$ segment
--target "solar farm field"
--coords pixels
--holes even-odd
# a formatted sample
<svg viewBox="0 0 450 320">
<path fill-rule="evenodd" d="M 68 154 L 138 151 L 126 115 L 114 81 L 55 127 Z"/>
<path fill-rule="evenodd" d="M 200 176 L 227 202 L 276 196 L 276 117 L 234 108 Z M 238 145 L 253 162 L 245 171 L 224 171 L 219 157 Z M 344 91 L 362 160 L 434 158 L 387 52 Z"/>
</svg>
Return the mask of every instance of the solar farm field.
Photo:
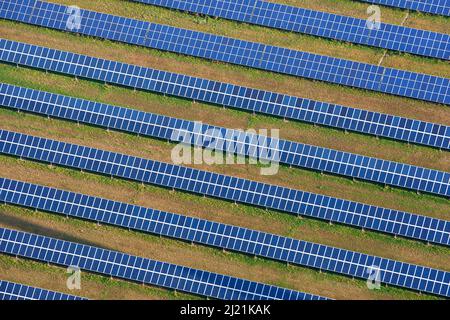
<svg viewBox="0 0 450 320">
<path fill-rule="evenodd" d="M 450 42 L 442 40 L 442 59 L 295 32 L 153 5 L 151 1 L 99 0 L 49 0 L 45 3 L 79 7 L 87 10 L 266 45 L 258 64 L 234 51 L 225 55 L 225 40 L 204 50 L 184 49 L 168 36 L 156 43 L 139 40 L 124 40 L 107 24 L 77 32 L 58 27 L 57 13 L 34 9 L 34 1 L 6 1 L 0 8 L 0 270 L 0 291 L 15 290 L 14 296 L 42 298 L 54 294 L 37 290 L 32 296 L 25 285 L 71 295 L 90 299 L 162 299 L 251 298 L 412 299 L 444 299 L 450 297 L 450 109 Z M 231 156 L 235 164 L 173 163 L 173 150 L 177 145 L 161 127 L 177 121 L 152 117 L 151 113 L 228 129 L 251 130 L 278 129 L 281 141 L 326 148 L 308 158 L 289 151 L 274 175 L 261 175 L 264 164 L 245 161 L 245 151 Z M 50 250 L 65 250 L 74 256 L 101 252 L 98 248 L 126 254 L 109 262 L 129 269 L 94 267 L 77 260 L 82 270 L 80 289 L 70 290 L 67 286 L 67 263 L 47 255 L 18 248 L 34 245 L 22 232 L 63 240 L 60 249 L 50 248 L 52 240 L 39 238 Z M 381 70 L 380 86 L 374 86 L 363 71 L 324 78 L 321 62 L 305 64 L 303 74 L 287 71 L 294 51 L 332 57 L 364 64 L 370 78 L 374 70 Z M 450 36 L 450 17 L 380 5 L 382 22 Z M 276 3 L 367 20 L 368 3 L 349 0 L 272 0 Z M 272 60 L 289 61 L 274 72 L 276 62 L 263 58 L 270 47 L 290 48 L 291 56 L 274 55 Z M 133 272 L 131 262 L 153 260 L 184 267 L 164 267 L 148 262 L 145 277 Z M 209 79 L 215 86 L 178 90 L 181 75 L 195 77 L 187 86 Z M 380 288 L 368 287 L 372 269 L 385 262 Z M 354 122 L 334 121 L 330 114 L 351 117 L 341 106 L 357 109 Z M 114 122 L 114 106 L 141 111 L 120 114 L 127 122 Z M 382 119 L 394 119 L 389 126 L 401 128 L 396 131 L 382 130 Z M 11 180 L 40 186 L 14 189 Z M 228 281 L 223 292 L 212 274 Z M 295 108 L 322 114 L 302 117 Z M 399 69 L 410 72 L 398 85 Z M 145 218 L 167 222 L 153 227 Z M 383 84 L 389 72 L 394 73 L 390 85 Z M 165 280 L 153 280 L 158 272 L 167 274 Z M 234 96 L 217 104 L 220 94 Z M 43 196 L 38 193 L 47 187 L 56 189 Z M 25 88 L 36 90 L 34 96 L 24 94 Z M 201 286 L 194 282 L 203 269 Z M 143 129 L 145 121 L 153 130 L 151 134 Z M 315 158 L 324 158 L 335 165 L 327 165 Z M 75 194 L 63 198 L 61 189 Z M 191 146 L 194 154 L 205 145 Z M 172 73 L 170 79 L 154 70 Z M 272 286 L 261 290 L 255 282 Z M 42 101 L 33 105 L 39 90 Z M 248 88 L 265 90 L 253 95 Z M 308 54 L 295 62 L 302 66 Z M 243 107 L 247 98 L 256 104 Z M 425 74 L 421 82 L 410 79 Z M 82 195 L 98 198 L 86 202 Z M 190 99 L 204 88 L 206 93 Z M 80 55 L 72 59 L 67 52 Z M 399 85 L 394 95 L 390 88 Z M 356 126 L 358 119 L 367 125 Z M 69 111 L 59 111 L 65 104 Z M 277 108 L 287 108 L 284 115 Z M 41 143 L 37 137 L 50 139 Z M 90 152 L 77 146 L 92 148 Z"/>
</svg>

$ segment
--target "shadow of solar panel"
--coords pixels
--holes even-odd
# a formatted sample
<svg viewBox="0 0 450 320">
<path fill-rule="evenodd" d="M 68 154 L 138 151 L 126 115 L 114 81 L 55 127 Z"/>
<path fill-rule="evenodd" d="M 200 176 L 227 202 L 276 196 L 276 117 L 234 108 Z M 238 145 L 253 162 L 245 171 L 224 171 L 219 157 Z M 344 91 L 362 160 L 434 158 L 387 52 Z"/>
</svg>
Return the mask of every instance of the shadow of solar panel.
<svg viewBox="0 0 450 320">
<path fill-rule="evenodd" d="M 75 31 L 72 26 L 68 30 L 67 23 L 70 19 L 71 10 L 62 5 L 30 0 L 27 4 L 33 8 L 30 15 L 19 21 L 36 25 L 88 35 L 183 54 L 255 68 L 348 86 L 444 104 L 450 104 L 450 95 L 448 91 L 450 84 L 450 79 L 440 77 L 384 67 L 305 52 L 299 51 L 252 42 L 151 23 L 85 10 L 80 11 L 82 21 Z M 15 16 L 15 11 L 23 9 L 24 4 L 16 5 L 18 0 L 5 0 L 0 5 L 0 18 L 11 19 Z M 16 16 L 21 17 L 22 13 Z"/>
<path fill-rule="evenodd" d="M 447 221 L 369 205 L 302 191 L 214 173 L 166 163 L 116 153 L 3 130 L 0 133 L 0 153 L 36 160 L 123 178 L 156 185 L 210 196 L 223 199 L 281 211 L 296 215 L 303 215 L 311 217 L 345 224 L 445 245 L 450 245 L 450 223 Z"/>
<path fill-rule="evenodd" d="M 447 126 L 357 109 L 255 89 L 178 74 L 81 55 L 23 43 L 0 39 L 0 60 L 11 63 L 107 82 L 129 87 L 161 93 L 265 114 L 349 130 L 446 149 L 450 149 L 450 130 Z"/>
<path fill-rule="evenodd" d="M 447 196 L 450 196 L 450 173 L 349 153 L 281 139 L 276 139 L 243 131 L 223 128 L 145 112 L 98 103 L 91 101 L 0 83 L 0 105 L 6 107 L 95 125 L 153 137 L 166 140 L 181 141 L 187 144 L 199 146 L 214 150 L 296 166 L 395 186 Z"/>
<path fill-rule="evenodd" d="M 450 2 L 447 0 L 360 0 L 369 3 L 394 7 L 398 8 L 424 12 L 433 14 L 446 16 L 450 16 Z"/>
<path fill-rule="evenodd" d="M 450 59 L 450 35 L 396 25 L 382 23 L 376 28 L 367 25 L 367 20 L 318 11 L 276 3 L 258 0 L 253 1 L 209 0 L 134 0 L 132 1 L 217 17 L 290 31 L 376 47 L 430 57 L 444 59 Z"/>
<path fill-rule="evenodd" d="M 100 248 L 14 230 L 0 228 L 0 251 L 6 254 L 19 256 L 64 266 L 77 266 L 83 270 L 121 278 L 133 281 L 181 291 L 203 296 L 228 300 L 321 300 L 326 298 L 318 296 L 278 287 L 205 271 L 167 263 Z"/>
<path fill-rule="evenodd" d="M 0 300 L 84 300 L 84 298 L 57 292 L 47 290 L 16 283 L 2 280 L 0 280 Z"/>
<path fill-rule="evenodd" d="M 152 209 L 47 187 L 8 179 L 0 178 L 0 201 L 7 203 L 109 224 L 154 234 L 161 235 L 187 241 L 258 256 L 360 278 L 367 279 L 368 274 L 374 271 L 379 272 L 379 278 L 381 282 L 418 291 L 447 296 L 449 292 L 448 273 L 442 271 L 337 248 L 294 239 L 249 229 Z"/>
</svg>

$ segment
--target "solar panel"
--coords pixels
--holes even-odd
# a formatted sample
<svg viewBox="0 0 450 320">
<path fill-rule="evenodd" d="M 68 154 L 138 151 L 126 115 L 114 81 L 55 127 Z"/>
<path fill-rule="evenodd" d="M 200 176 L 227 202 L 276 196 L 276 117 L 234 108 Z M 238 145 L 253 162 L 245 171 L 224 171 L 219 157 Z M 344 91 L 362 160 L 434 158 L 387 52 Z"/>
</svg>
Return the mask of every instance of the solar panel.
<svg viewBox="0 0 450 320">
<path fill-rule="evenodd" d="M 435 58 L 450 59 L 450 35 L 425 30 L 421 30 L 392 24 L 381 23 L 376 28 L 368 27 L 366 20 L 303 8 L 259 0 L 247 1 L 215 0 L 134 0 L 132 1 L 217 17 L 300 33 L 371 46 Z"/>
<path fill-rule="evenodd" d="M 0 38 L 0 60 L 11 63 L 112 83 L 124 86 L 176 96 L 275 116 L 318 124 L 416 143 L 446 149 L 450 149 L 450 127 L 411 119 L 358 109 L 281 94 L 178 74 L 82 55 L 6 40 Z"/>
<path fill-rule="evenodd" d="M 296 215 L 302 215 L 345 224 L 445 245 L 450 245 L 450 222 L 442 220 L 335 198 L 288 188 L 181 166 L 126 155 L 48 139 L 2 130 L 0 134 L 0 153 L 6 154 L 89 171 L 185 191 L 277 210 Z"/>
<path fill-rule="evenodd" d="M 157 210 L 67 191 L 8 179 L 0 178 L 0 201 L 7 203 L 114 225 L 126 228 L 170 237 L 178 239 L 253 255 L 360 278 L 367 279 L 367 273 L 375 264 L 380 272 L 379 278 L 381 282 L 388 284 L 429 293 L 445 295 L 449 294 L 449 283 L 445 283 L 444 279 L 449 276 L 447 272 L 414 265 L 337 248 L 280 236 L 249 229 Z"/>
<path fill-rule="evenodd" d="M 422 12 L 446 16 L 450 16 L 450 2 L 447 0 L 362 0 L 362 1 L 374 4 L 378 4 L 388 6 Z"/>
<path fill-rule="evenodd" d="M 73 30 L 67 28 L 71 10 L 62 5 L 32 0 L 18 2 L 14 0 L 0 2 L 0 18 L 8 19 L 102 38 L 117 41 L 209 59 L 301 77 L 407 97 L 444 104 L 450 104 L 450 95 L 448 91 L 450 84 L 450 79 L 435 76 L 379 66 L 304 52 L 209 34 L 136 20 L 81 9 L 82 22 L 79 29 Z"/>
<path fill-rule="evenodd" d="M 258 135 L 248 132 L 203 124 L 140 111 L 98 103 L 91 101 L 0 83 L 0 106 L 66 119 L 153 137 L 166 140 L 181 141 L 188 144 L 240 155 L 272 161 L 366 180 L 374 182 L 392 185 L 446 196 L 450 195 L 450 173 L 375 158 L 279 139 Z"/>
<path fill-rule="evenodd" d="M 84 298 L 57 292 L 47 290 L 7 281 L 3 280 L 0 280 L 0 300 L 84 300 Z"/>
<path fill-rule="evenodd" d="M 203 296 L 227 300 L 321 300 L 325 298 L 319 296 L 237 278 L 178 265 L 167 263 L 91 246 L 4 228 L 0 228 L 0 252 L 11 255 L 19 256 L 63 266 L 77 266 L 83 270 L 143 283 Z"/>
</svg>

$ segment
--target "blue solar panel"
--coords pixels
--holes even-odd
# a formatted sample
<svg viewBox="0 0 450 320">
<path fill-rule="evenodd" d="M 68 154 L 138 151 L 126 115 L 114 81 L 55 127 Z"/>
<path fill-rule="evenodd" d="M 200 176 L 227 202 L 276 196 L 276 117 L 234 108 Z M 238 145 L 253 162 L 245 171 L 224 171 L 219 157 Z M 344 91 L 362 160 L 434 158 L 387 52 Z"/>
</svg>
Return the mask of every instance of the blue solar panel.
<svg viewBox="0 0 450 320">
<path fill-rule="evenodd" d="M 36 160 L 123 178 L 170 188 L 178 189 L 224 199 L 282 211 L 292 214 L 307 216 L 345 224 L 445 245 L 450 245 L 450 222 L 442 220 L 335 198 L 288 188 L 190 168 L 101 150 L 3 130 L 0 133 L 0 153 Z"/>
<path fill-rule="evenodd" d="M 0 105 L 7 107 L 96 125 L 163 139 L 177 141 L 177 135 L 184 143 L 256 158 L 260 158 L 315 170 L 323 171 L 390 185 L 447 196 L 450 196 L 450 173 L 349 153 L 280 139 L 275 139 L 242 131 L 213 126 L 125 108 L 113 106 L 51 93 L 0 83 Z M 189 138 L 183 138 L 187 133 Z"/>
<path fill-rule="evenodd" d="M 286 118 L 309 122 L 411 142 L 450 150 L 450 127 L 406 118 L 357 109 L 281 94 L 178 74 L 107 60 L 6 40 L 0 38 L 0 60 L 11 63 L 87 78 L 160 93 L 168 94 L 200 101 Z"/>
<path fill-rule="evenodd" d="M 4 228 L 0 228 L 0 252 L 11 255 L 19 256 L 64 266 L 76 266 L 84 270 L 134 281 L 158 286 L 190 293 L 208 297 L 229 300 L 320 300 L 325 298 L 318 296 L 278 287 L 205 271 L 134 256 L 119 252 L 81 244 Z"/>
<path fill-rule="evenodd" d="M 84 300 L 84 298 L 57 292 L 47 290 L 16 283 L 2 280 L 0 280 L 0 300 Z"/>
<path fill-rule="evenodd" d="M 295 264 L 366 279 L 368 270 L 376 263 L 379 268 L 381 282 L 410 289 L 442 295 L 448 295 L 449 284 L 442 281 L 449 276 L 447 272 L 417 266 L 396 261 L 341 249 L 303 241 L 249 229 L 181 215 L 95 197 L 13 180 L 0 178 L 0 201 L 12 204 L 95 221 L 183 240 L 221 248 Z"/>
<path fill-rule="evenodd" d="M 374 4 L 384 5 L 399 8 L 428 13 L 439 15 L 450 16 L 450 2 L 447 0 L 360 0 L 362 1 Z"/>
<path fill-rule="evenodd" d="M 8 0 L 0 3 L 0 18 L 10 19 L 61 30 L 76 32 L 82 34 L 184 54 L 276 72 L 338 84 L 445 104 L 450 104 L 450 94 L 447 90 L 450 86 L 450 79 L 434 76 L 336 58 L 230 38 L 136 20 L 81 9 L 82 22 L 77 30 L 68 30 L 67 23 L 70 19 L 70 10 L 65 6 L 33 0 L 22 1 L 18 4 L 16 0 Z"/>
<path fill-rule="evenodd" d="M 450 59 L 450 35 L 424 30 L 415 29 L 397 25 L 382 23 L 376 28 L 368 28 L 366 20 L 318 11 L 259 0 L 247 1 L 218 0 L 134 0 L 133 1 L 202 14 L 290 31 L 355 43 L 430 57 L 445 59 Z"/>
</svg>

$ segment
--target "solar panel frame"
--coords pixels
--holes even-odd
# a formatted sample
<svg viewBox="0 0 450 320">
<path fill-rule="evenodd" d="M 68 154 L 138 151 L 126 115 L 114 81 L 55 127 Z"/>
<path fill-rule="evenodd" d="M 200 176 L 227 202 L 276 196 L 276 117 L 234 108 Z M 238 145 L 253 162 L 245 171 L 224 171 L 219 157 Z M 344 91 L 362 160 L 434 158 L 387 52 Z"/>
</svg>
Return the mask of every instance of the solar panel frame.
<svg viewBox="0 0 450 320">
<path fill-rule="evenodd" d="M 416 11 L 420 11 L 426 13 L 436 14 L 437 15 L 450 16 L 450 3 L 446 0 L 360 0 L 360 1 L 387 6 L 404 9 Z"/>
<path fill-rule="evenodd" d="M 381 232 L 444 245 L 450 245 L 450 222 L 443 220 L 336 198 L 254 181 L 166 163 L 107 151 L 9 131 L 0 130 L 0 153 L 103 174 L 180 190 L 276 210 L 295 215 L 301 215 Z"/>
<path fill-rule="evenodd" d="M 278 29 L 364 45 L 440 59 L 450 59 L 450 35 L 425 30 L 421 30 L 398 25 L 389 24 L 381 22 L 377 28 L 368 28 L 366 20 L 293 6 L 259 0 L 251 1 L 213 0 L 131 0 L 136 2 L 216 17 L 269 27 Z"/>
<path fill-rule="evenodd" d="M 446 196 L 450 196 L 450 173 L 440 171 L 341 151 L 248 133 L 244 131 L 231 129 L 129 109 L 66 96 L 0 83 L 0 106 L 94 125 L 161 139 L 174 141 L 235 154 L 249 157 L 278 162 L 289 165 L 356 178 L 378 183 Z"/>
<path fill-rule="evenodd" d="M 64 300 L 85 300 L 85 298 L 58 292 L 48 290 L 17 283 L 3 280 L 0 279 L 0 300 L 55 300 L 59 301 Z"/>
<path fill-rule="evenodd" d="M 447 272 L 425 267 L 426 273 L 417 266 L 393 260 L 368 255 L 343 249 L 327 246 L 245 228 L 153 209 L 48 187 L 0 177 L 0 201 L 11 204 L 113 225 L 148 233 L 161 235 L 186 241 L 239 252 L 340 274 L 366 279 L 368 271 L 373 268 L 373 261 L 377 260 L 380 274 L 380 281 L 387 284 L 439 295 L 449 295 L 448 288 L 450 284 L 443 283 Z M 401 281 L 399 275 L 403 276 Z M 418 278 L 420 283 L 416 282 Z"/>
<path fill-rule="evenodd" d="M 203 296 L 227 300 L 322 300 L 327 298 L 316 295 L 309 294 L 292 290 L 201 270 L 154 260 L 131 255 L 125 253 L 77 243 L 4 228 L 0 228 L 0 252 L 6 254 L 13 255 L 64 266 L 77 266 L 83 270 L 133 281 L 157 286 Z"/>
<path fill-rule="evenodd" d="M 450 105 L 450 94 L 447 90 L 450 86 L 450 79 L 402 70 L 384 67 L 284 48 L 236 39 L 151 23 L 81 9 L 82 23 L 76 33 L 168 51 L 270 71 L 358 88 L 392 94 L 427 101 Z M 70 15 L 66 6 L 34 0 L 28 0 L 33 9 L 32 14 L 21 22 L 72 32 L 66 25 Z M 8 8 L 10 2 L 5 1 L 0 4 L 0 18 L 10 19 L 14 16 L 9 12 L 18 8 Z M 124 34 L 123 29 L 129 31 Z"/>
<path fill-rule="evenodd" d="M 446 149 L 450 149 L 450 127 L 406 118 L 357 109 L 266 91 L 179 74 L 82 55 L 8 40 L 0 39 L 0 60 L 9 63 L 27 66 L 120 85 L 128 87 L 176 96 L 234 108 L 323 125 L 415 143 Z"/>
</svg>

